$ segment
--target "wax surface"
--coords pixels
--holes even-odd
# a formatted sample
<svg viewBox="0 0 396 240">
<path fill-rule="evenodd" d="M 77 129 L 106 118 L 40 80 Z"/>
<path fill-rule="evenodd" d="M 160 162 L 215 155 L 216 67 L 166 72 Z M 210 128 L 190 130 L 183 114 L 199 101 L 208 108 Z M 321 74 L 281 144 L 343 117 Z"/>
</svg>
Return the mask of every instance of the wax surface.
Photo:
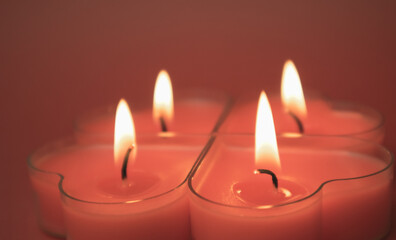
<svg viewBox="0 0 396 240">
<path fill-rule="evenodd" d="M 206 100 L 188 100 L 176 102 L 174 108 L 174 118 L 171 122 L 167 122 L 168 131 L 180 133 L 207 134 L 211 132 L 215 126 L 225 106 L 226 103 Z M 115 108 L 110 107 L 91 115 L 82 118 L 76 122 L 76 134 L 81 142 L 97 142 L 98 140 L 101 142 L 112 142 L 114 133 L 115 112 Z M 161 127 L 159 121 L 153 119 L 152 109 L 150 108 L 134 112 L 133 105 L 131 109 L 132 112 L 136 131 L 139 133 L 157 133 L 161 131 Z"/>
<path fill-rule="evenodd" d="M 232 188 L 233 193 L 241 202 L 246 204 L 246 206 L 253 206 L 270 207 L 276 204 L 288 203 L 302 198 L 308 195 L 309 193 L 308 189 L 294 182 L 283 179 L 278 179 L 278 181 L 281 185 L 281 187 L 277 187 L 273 185 L 272 180 L 261 176 L 254 175 L 247 178 L 247 180 L 243 180 L 234 184 Z"/>
<path fill-rule="evenodd" d="M 347 104 L 333 103 L 327 100 L 319 98 L 306 98 L 307 114 L 306 118 L 301 118 L 304 128 L 304 134 L 311 135 L 355 135 L 359 137 L 382 142 L 383 138 L 382 119 L 380 115 L 368 109 L 361 110 L 362 107 L 354 107 Z M 246 100 L 246 99 L 236 103 L 225 123 L 221 130 L 222 132 L 233 133 L 254 133 L 257 110 L 257 99 Z M 269 98 L 273 114 L 275 127 L 278 134 L 291 132 L 298 133 L 298 126 L 291 116 L 285 112 L 280 97 L 275 95 Z"/>
<path fill-rule="evenodd" d="M 192 181 L 194 190 L 207 201 L 193 195 L 191 209 L 193 234 L 196 239 L 215 239 L 225 235 L 230 239 L 244 239 L 243 234 L 249 234 L 262 236 L 267 235 L 271 239 L 290 239 L 294 237 L 298 239 L 349 239 L 374 239 L 384 236 L 389 230 L 391 206 L 391 177 L 389 173 L 379 174 L 374 177 L 352 180 L 337 181 L 326 184 L 320 192 L 302 201 L 290 206 L 291 210 L 286 207 L 277 207 L 268 212 L 262 209 L 257 208 L 257 201 L 241 201 L 240 196 L 234 192 L 233 186 L 242 182 L 251 174 L 254 167 L 254 150 L 245 148 L 216 145 L 220 150 L 209 153 Z M 388 163 L 363 154 L 353 153 L 343 150 L 303 150 L 295 148 L 280 148 L 280 157 L 282 165 L 282 171 L 278 178 L 284 178 L 299 184 L 310 191 L 303 198 L 315 192 L 324 182 L 336 179 L 355 178 L 375 173 L 385 168 Z M 270 196 L 267 200 L 266 205 L 287 203 L 287 199 L 274 198 Z M 262 184 L 263 187 L 271 187 L 269 178 L 267 182 Z M 281 232 L 280 228 L 287 229 L 282 232 L 274 233 L 274 228 Z M 320 233 L 311 230 L 316 227 L 320 228 Z M 263 197 L 257 194 L 253 200 Z M 277 222 L 278 226 L 271 225 L 273 221 Z M 282 181 L 279 181 L 279 187 L 282 187 Z M 250 210 L 243 207 L 250 207 L 255 209 Z M 209 227 L 216 224 L 216 228 Z M 258 236 L 251 239 L 260 239 Z M 314 222 L 319 221 L 319 226 Z M 315 206 L 319 202 L 320 207 Z"/>
<path fill-rule="evenodd" d="M 39 167 L 48 171 L 61 173 L 65 178 L 63 182 L 64 190 L 73 197 L 87 201 L 100 202 L 120 202 L 130 200 L 143 199 L 152 196 L 158 195 L 176 187 L 183 182 L 199 154 L 200 148 L 196 147 L 152 149 L 151 147 L 138 147 L 135 163 L 128 167 L 127 171 L 129 176 L 135 181 L 143 180 L 154 182 L 146 184 L 150 191 L 129 191 L 129 193 L 121 190 L 124 183 L 121 179 L 121 170 L 118 176 L 114 169 L 113 154 L 113 148 L 110 146 L 102 146 L 100 147 L 88 147 L 71 149 L 55 155 L 46 159 L 42 159 L 42 163 Z"/>
</svg>

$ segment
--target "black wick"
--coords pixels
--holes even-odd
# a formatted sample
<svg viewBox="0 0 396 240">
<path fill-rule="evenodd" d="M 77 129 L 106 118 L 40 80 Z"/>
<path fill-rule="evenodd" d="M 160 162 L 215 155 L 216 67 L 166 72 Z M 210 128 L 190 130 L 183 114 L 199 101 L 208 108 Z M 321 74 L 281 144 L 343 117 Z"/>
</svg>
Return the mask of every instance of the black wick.
<svg viewBox="0 0 396 240">
<path fill-rule="evenodd" d="M 159 117 L 159 119 L 161 127 L 161 131 L 163 132 L 167 132 L 168 131 L 165 121 L 163 117 Z"/>
<path fill-rule="evenodd" d="M 128 148 L 125 156 L 124 159 L 121 171 L 121 175 L 123 181 L 124 180 L 127 178 L 127 167 L 130 154 L 132 151 L 134 147 L 133 144 L 132 146 Z"/>
<path fill-rule="evenodd" d="M 265 169 L 257 169 L 257 172 L 261 174 L 267 174 L 271 175 L 273 184 L 276 189 L 278 189 L 278 180 L 276 176 L 272 171 Z"/>
<path fill-rule="evenodd" d="M 294 119 L 298 126 L 299 131 L 302 135 L 304 132 L 304 127 L 301 121 L 294 113 L 290 112 L 289 111 L 289 115 Z"/>
</svg>

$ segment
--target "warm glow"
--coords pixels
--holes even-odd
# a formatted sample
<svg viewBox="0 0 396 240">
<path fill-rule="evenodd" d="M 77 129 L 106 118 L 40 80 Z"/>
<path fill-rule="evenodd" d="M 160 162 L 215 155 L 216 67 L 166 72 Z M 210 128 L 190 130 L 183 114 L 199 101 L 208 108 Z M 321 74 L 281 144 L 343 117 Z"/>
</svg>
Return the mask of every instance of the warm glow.
<svg viewBox="0 0 396 240">
<path fill-rule="evenodd" d="M 158 121 L 161 116 L 165 122 L 170 122 L 173 118 L 174 111 L 173 108 L 173 94 L 171 82 L 168 73 L 163 69 L 158 75 L 156 82 L 154 91 L 153 112 L 154 121 Z"/>
<path fill-rule="evenodd" d="M 281 92 L 282 100 L 285 110 L 292 113 L 298 117 L 303 119 L 307 115 L 307 111 L 303 92 L 299 75 L 296 68 L 294 64 L 291 60 L 287 60 L 284 65 L 282 77 Z"/>
<path fill-rule="evenodd" d="M 280 171 L 281 167 L 278 150 L 275 129 L 272 114 L 271 108 L 267 97 L 264 91 L 261 91 L 258 107 L 256 120 L 255 141 L 255 153 L 256 167 L 270 170 L 276 173 Z"/>
<path fill-rule="evenodd" d="M 121 99 L 117 107 L 115 120 L 114 143 L 114 159 L 116 166 L 121 166 L 124 158 L 129 148 L 133 146 L 133 153 L 137 152 L 136 151 L 135 141 L 135 130 L 132 116 L 129 108 L 127 102 L 123 99 Z M 134 159 L 134 154 L 130 154 L 130 161 Z"/>
</svg>

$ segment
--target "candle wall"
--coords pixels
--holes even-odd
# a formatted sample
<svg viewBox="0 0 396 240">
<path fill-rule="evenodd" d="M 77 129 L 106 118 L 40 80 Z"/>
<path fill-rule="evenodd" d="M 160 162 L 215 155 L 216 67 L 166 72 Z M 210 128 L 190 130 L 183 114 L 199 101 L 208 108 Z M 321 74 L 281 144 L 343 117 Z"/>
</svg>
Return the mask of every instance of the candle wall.
<svg viewBox="0 0 396 240">
<path fill-rule="evenodd" d="M 390 215 L 393 177 L 393 158 L 387 150 L 377 144 L 350 138 L 327 137 L 310 137 L 292 138 L 282 137 L 278 138 L 280 157 L 282 165 L 282 177 L 306 187 L 310 192 L 300 200 L 263 209 L 258 206 L 244 202 L 233 192 L 233 186 L 251 174 L 254 167 L 253 135 L 224 135 L 220 134 L 202 160 L 200 165 L 193 174 L 189 182 L 190 189 L 192 229 L 193 235 L 196 239 L 216 239 L 220 236 L 226 235 L 231 239 L 245 239 L 247 234 L 253 237 L 270 235 L 272 239 L 289 239 L 293 236 L 301 236 L 305 239 L 378 239 L 384 236 L 389 232 L 391 219 Z M 275 233 L 271 230 L 277 227 L 271 225 L 270 217 L 276 214 L 277 225 L 284 225 Z M 287 209 L 287 205 L 296 212 L 283 215 L 283 208 Z M 294 228 L 293 224 L 298 224 L 298 228 Z M 283 184 L 280 179 L 279 185 Z M 245 224 L 250 221 L 251 225 Z"/>
<path fill-rule="evenodd" d="M 254 240 L 265 239 L 320 239 L 320 209 L 321 207 L 319 195 L 313 197 L 296 204 L 283 206 L 270 209 L 257 209 L 235 208 L 211 202 L 194 195 L 191 199 L 192 232 L 194 239 L 206 239 L 211 240 L 224 238 L 225 239 L 250 239 Z"/>
<path fill-rule="evenodd" d="M 189 210 L 188 199 L 186 196 L 186 186 L 182 185 L 169 192 L 151 199 L 146 199 L 140 202 L 127 202 L 110 204 L 80 201 L 64 194 L 63 196 L 65 215 L 67 230 L 67 239 L 82 239 L 80 240 L 91 239 L 105 240 L 112 239 L 161 239 L 172 240 L 174 239 L 187 240 L 191 239 L 190 232 Z"/>
</svg>

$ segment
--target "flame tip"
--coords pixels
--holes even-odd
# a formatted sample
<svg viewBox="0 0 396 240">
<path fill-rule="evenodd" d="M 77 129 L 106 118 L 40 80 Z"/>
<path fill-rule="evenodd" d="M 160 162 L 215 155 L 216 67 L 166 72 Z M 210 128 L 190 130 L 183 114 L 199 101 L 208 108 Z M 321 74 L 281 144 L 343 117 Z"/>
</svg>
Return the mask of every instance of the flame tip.
<svg viewBox="0 0 396 240">
<path fill-rule="evenodd" d="M 282 76 L 281 91 L 282 102 L 287 112 L 291 112 L 301 118 L 303 118 L 307 115 L 307 111 L 301 82 L 298 71 L 295 65 L 292 60 L 287 60 L 284 65 Z"/>
<path fill-rule="evenodd" d="M 161 76 L 166 75 L 164 76 L 169 77 L 169 72 L 168 74 L 167 70 L 163 69 L 161 70 L 160 70 L 158 74 L 157 80 L 158 82 L 158 78 Z"/>
<path fill-rule="evenodd" d="M 153 115 L 154 121 L 158 121 L 160 118 L 164 118 L 165 120 L 170 121 L 173 119 L 173 93 L 171 81 L 168 72 L 163 68 L 159 73 L 156 81 L 154 90 L 153 107 Z"/>
<path fill-rule="evenodd" d="M 289 64 L 295 65 L 293 61 L 294 60 L 288 59 L 285 61 L 285 65 L 291 65 Z"/>
</svg>

